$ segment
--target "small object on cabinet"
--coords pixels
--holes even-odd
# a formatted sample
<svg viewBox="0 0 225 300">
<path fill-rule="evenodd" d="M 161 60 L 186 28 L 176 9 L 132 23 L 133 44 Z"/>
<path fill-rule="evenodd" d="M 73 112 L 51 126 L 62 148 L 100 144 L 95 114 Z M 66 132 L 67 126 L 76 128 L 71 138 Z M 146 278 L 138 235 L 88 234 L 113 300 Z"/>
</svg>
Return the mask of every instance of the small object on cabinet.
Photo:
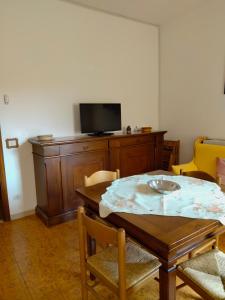
<svg viewBox="0 0 225 300">
<path fill-rule="evenodd" d="M 128 125 L 126 131 L 127 134 L 131 134 L 131 126 Z"/>
<path fill-rule="evenodd" d="M 142 133 L 150 133 L 152 129 L 152 127 L 142 127 L 141 129 Z"/>
<path fill-rule="evenodd" d="M 37 138 L 39 141 L 48 141 L 53 139 L 53 135 L 51 134 L 48 134 L 44 135 L 38 135 Z"/>
</svg>

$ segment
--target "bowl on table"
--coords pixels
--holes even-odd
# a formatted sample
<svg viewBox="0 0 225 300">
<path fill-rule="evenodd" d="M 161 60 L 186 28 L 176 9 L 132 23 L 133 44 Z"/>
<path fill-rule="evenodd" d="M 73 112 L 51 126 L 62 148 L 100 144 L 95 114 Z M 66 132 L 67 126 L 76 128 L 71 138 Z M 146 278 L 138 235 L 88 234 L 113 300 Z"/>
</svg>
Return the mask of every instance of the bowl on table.
<svg viewBox="0 0 225 300">
<path fill-rule="evenodd" d="M 147 183 L 150 187 L 150 188 L 159 193 L 164 194 L 170 194 L 172 192 L 179 190 L 181 188 L 180 185 L 175 182 L 161 179 L 153 179 L 155 180 L 151 180 Z"/>
</svg>

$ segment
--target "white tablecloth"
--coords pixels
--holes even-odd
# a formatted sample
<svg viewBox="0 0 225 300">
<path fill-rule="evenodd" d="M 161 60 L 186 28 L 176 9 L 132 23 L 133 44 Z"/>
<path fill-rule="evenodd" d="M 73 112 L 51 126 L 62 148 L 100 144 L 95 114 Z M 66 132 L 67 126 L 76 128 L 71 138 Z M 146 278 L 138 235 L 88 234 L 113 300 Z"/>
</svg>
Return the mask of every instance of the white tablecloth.
<svg viewBox="0 0 225 300">
<path fill-rule="evenodd" d="M 102 195 L 102 198 L 99 205 L 100 216 L 104 218 L 113 212 L 123 212 L 137 214 L 149 214 L 169 216 L 180 216 L 193 218 L 212 219 L 218 220 L 225 225 L 225 195 L 217 184 L 199 179 L 183 176 L 153 175 L 143 174 L 119 179 L 112 182 L 112 185 L 108 187 L 106 193 Z M 163 179 L 173 181 L 177 183 L 181 186 L 181 189 L 166 195 L 161 194 L 151 189 L 147 183 L 148 181 L 154 179 Z"/>
</svg>

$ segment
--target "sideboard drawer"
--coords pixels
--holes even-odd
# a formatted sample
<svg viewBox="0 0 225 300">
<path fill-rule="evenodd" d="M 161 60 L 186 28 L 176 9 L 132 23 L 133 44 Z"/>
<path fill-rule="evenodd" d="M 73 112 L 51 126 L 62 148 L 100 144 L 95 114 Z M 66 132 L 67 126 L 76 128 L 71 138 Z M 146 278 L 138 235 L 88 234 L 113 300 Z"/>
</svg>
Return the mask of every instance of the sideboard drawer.
<svg viewBox="0 0 225 300">
<path fill-rule="evenodd" d="M 153 138 L 154 139 L 152 135 L 147 135 L 145 136 L 135 136 L 119 139 L 110 140 L 109 145 L 110 148 L 117 147 L 133 145 L 137 145 L 145 143 L 152 143 L 154 142 Z"/>
<path fill-rule="evenodd" d="M 36 154 L 47 157 L 50 156 L 55 156 L 59 155 L 59 146 L 57 145 L 45 146 L 35 145 L 34 143 L 33 148 L 33 153 Z"/>
<path fill-rule="evenodd" d="M 107 140 L 102 141 L 86 142 L 85 142 L 61 145 L 60 148 L 60 154 L 64 154 L 62 155 L 77 153 L 86 151 L 103 150 L 107 150 L 108 148 L 108 144 Z"/>
</svg>

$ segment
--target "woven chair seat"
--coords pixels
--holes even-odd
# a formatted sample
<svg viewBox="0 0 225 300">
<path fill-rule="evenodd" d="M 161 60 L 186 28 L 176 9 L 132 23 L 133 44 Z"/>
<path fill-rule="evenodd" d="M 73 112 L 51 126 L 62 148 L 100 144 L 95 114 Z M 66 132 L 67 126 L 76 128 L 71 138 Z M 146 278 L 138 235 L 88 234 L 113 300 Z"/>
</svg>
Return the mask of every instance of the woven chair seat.
<svg viewBox="0 0 225 300">
<path fill-rule="evenodd" d="M 225 299 L 225 253 L 215 249 L 195 257 L 189 260 L 182 263 L 178 266 L 178 270 L 191 280 L 196 284 L 210 296 L 214 299 L 223 300 Z"/>
<path fill-rule="evenodd" d="M 158 270 L 161 265 L 157 258 L 149 253 L 144 249 L 132 242 L 126 242 L 126 288 L 128 289 L 146 277 Z M 96 254 L 92 256 L 87 258 L 87 264 L 91 270 L 95 270 L 102 276 L 112 285 L 118 290 L 119 275 L 118 274 L 118 247 L 111 246 Z"/>
</svg>

